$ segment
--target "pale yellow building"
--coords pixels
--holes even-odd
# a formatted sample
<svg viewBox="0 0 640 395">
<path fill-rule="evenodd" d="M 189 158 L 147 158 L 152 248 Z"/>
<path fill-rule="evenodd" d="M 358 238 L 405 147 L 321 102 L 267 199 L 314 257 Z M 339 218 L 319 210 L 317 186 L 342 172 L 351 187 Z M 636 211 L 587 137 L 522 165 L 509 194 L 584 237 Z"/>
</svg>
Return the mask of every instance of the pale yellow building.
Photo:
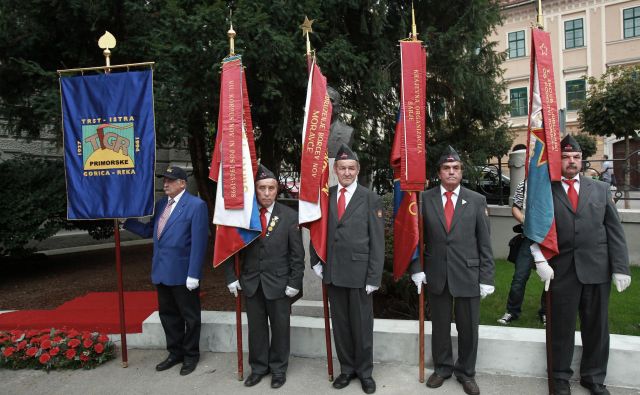
<svg viewBox="0 0 640 395">
<path fill-rule="evenodd" d="M 588 86 L 583 77 L 600 77 L 610 66 L 640 64 L 640 0 L 627 1 L 615 0 L 542 0 L 542 7 L 545 31 L 550 32 L 558 109 L 566 109 L 566 130 L 571 133 L 577 132 L 577 102 L 584 99 Z M 498 51 L 507 51 L 507 59 L 503 64 L 507 86 L 505 101 L 511 105 L 510 122 L 516 134 L 515 143 L 525 143 L 528 106 L 531 45 L 531 27 L 536 20 L 538 0 L 505 0 L 501 2 L 504 22 L 491 39 L 498 42 Z M 591 159 L 601 159 L 603 154 L 613 157 L 615 138 L 598 138 L 598 151 Z"/>
</svg>

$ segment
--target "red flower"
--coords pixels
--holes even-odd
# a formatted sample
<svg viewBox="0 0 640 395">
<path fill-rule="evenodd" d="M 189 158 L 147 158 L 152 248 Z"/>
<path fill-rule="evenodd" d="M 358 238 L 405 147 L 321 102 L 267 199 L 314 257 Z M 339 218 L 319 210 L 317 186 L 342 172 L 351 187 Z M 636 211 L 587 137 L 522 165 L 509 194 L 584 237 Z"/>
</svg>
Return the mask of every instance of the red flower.
<svg viewBox="0 0 640 395">
<path fill-rule="evenodd" d="M 50 355 L 53 356 L 57 355 L 59 353 L 60 349 L 59 347 L 53 347 L 49 352 Z"/>
<path fill-rule="evenodd" d="M 29 344 L 36 344 L 40 343 L 40 338 L 36 337 L 34 337 L 30 339 Z"/>
<path fill-rule="evenodd" d="M 76 350 L 74 349 L 68 349 L 65 354 L 65 357 L 70 360 L 74 358 L 76 355 Z"/>
<path fill-rule="evenodd" d="M 103 334 L 102 334 L 98 337 L 98 341 L 102 343 L 105 343 L 109 341 L 109 340 L 108 336 L 107 336 Z"/>
<path fill-rule="evenodd" d="M 104 345 L 101 343 L 97 343 L 96 345 L 95 343 L 94 349 L 96 353 L 101 354 L 104 350 Z"/>
<path fill-rule="evenodd" d="M 31 348 L 27 349 L 26 354 L 27 356 L 32 357 L 36 355 L 38 351 L 38 348 L 36 347 L 29 347 Z"/>
<path fill-rule="evenodd" d="M 80 360 L 84 362 L 88 361 L 89 360 L 89 356 L 83 354 L 81 355 L 80 356 Z"/>
<path fill-rule="evenodd" d="M 79 335 L 81 333 L 74 329 L 72 329 L 67 332 L 67 336 L 71 338 L 75 337 Z"/>
<path fill-rule="evenodd" d="M 90 339 L 91 337 L 91 333 L 89 332 L 85 331 L 83 332 L 82 333 L 82 339 Z"/>
<path fill-rule="evenodd" d="M 93 341 L 90 339 L 85 339 L 83 343 L 83 345 L 85 348 L 89 348 L 93 345 Z"/>
<path fill-rule="evenodd" d="M 75 348 L 81 344 L 80 340 L 76 339 L 72 339 L 68 341 L 68 346 L 72 348 Z"/>
<path fill-rule="evenodd" d="M 46 364 L 51 358 L 51 357 L 48 353 L 44 353 L 40 356 L 39 361 L 42 364 Z"/>
<path fill-rule="evenodd" d="M 24 340 L 20 342 L 17 345 L 17 350 L 22 350 L 26 348 L 27 344 L 26 340 Z"/>
<path fill-rule="evenodd" d="M 51 341 L 48 339 L 46 339 L 41 342 L 41 348 L 46 350 L 51 348 Z"/>
<path fill-rule="evenodd" d="M 13 347 L 6 347 L 3 351 L 3 355 L 8 358 L 9 357 L 17 350 Z"/>
<path fill-rule="evenodd" d="M 56 343 L 60 343 L 63 339 L 63 338 L 59 336 L 55 336 L 57 337 L 54 337 L 53 341 Z"/>
<path fill-rule="evenodd" d="M 47 334 L 44 334 L 40 337 L 40 341 L 42 341 L 50 339 L 50 337 L 49 333 L 45 333 Z"/>
</svg>

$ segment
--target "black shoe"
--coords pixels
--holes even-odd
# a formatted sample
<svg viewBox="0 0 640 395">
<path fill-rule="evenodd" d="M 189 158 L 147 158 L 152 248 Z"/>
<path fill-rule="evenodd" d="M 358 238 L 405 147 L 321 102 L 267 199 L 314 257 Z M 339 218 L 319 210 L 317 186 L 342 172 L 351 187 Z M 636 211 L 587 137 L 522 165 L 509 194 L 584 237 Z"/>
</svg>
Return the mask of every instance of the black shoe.
<svg viewBox="0 0 640 395">
<path fill-rule="evenodd" d="M 569 395 L 571 394 L 570 385 L 568 381 L 569 380 L 558 379 L 554 379 L 554 385 L 555 395 Z"/>
<path fill-rule="evenodd" d="M 478 386 L 474 378 L 462 377 L 457 377 L 458 382 L 462 384 L 464 392 L 469 395 L 479 395 L 480 391 Z"/>
<path fill-rule="evenodd" d="M 445 377 L 441 376 L 434 372 L 428 379 L 426 385 L 427 387 L 432 388 L 437 388 L 441 386 L 445 380 L 451 377 L 452 376 Z"/>
<path fill-rule="evenodd" d="M 285 384 L 286 380 L 286 375 L 284 374 L 274 374 L 272 375 L 271 384 L 271 388 L 279 388 L 283 386 Z"/>
<path fill-rule="evenodd" d="M 363 392 L 367 394 L 373 394 L 376 390 L 376 384 L 373 378 L 369 377 L 370 378 L 362 378 L 361 380 L 361 384 Z"/>
<path fill-rule="evenodd" d="M 607 389 L 605 385 L 597 383 L 590 383 L 582 379 L 580 381 L 580 385 L 588 389 L 589 389 L 591 395 L 609 395 L 610 393 Z"/>
<path fill-rule="evenodd" d="M 185 376 L 191 373 L 196 369 L 198 362 L 196 361 L 185 361 L 182 366 L 180 370 L 180 374 L 181 376 Z"/>
<path fill-rule="evenodd" d="M 180 357 L 177 357 L 173 355 L 169 355 L 166 359 L 157 365 L 155 369 L 158 371 L 163 371 L 169 369 L 174 366 L 182 362 L 184 358 Z"/>
<path fill-rule="evenodd" d="M 337 389 L 341 389 L 344 388 L 349 385 L 350 381 L 355 378 L 356 378 L 356 373 L 351 373 L 353 374 L 341 374 L 335 379 L 333 383 L 333 387 Z"/>
<path fill-rule="evenodd" d="M 264 376 L 266 376 L 266 372 L 265 374 L 261 374 L 251 373 L 248 378 L 244 381 L 244 385 L 248 387 L 254 386 L 255 385 L 259 383 Z"/>
</svg>

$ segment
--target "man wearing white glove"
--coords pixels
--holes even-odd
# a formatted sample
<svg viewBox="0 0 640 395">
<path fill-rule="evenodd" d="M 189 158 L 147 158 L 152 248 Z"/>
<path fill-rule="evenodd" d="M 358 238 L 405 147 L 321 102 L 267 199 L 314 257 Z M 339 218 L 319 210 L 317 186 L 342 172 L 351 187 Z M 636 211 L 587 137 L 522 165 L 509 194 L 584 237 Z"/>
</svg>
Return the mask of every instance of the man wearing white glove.
<svg viewBox="0 0 640 395">
<path fill-rule="evenodd" d="M 327 286 L 335 344 L 340 365 L 341 373 L 333 382 L 333 388 L 340 389 L 346 387 L 352 379 L 359 378 L 364 392 L 370 394 L 376 392 L 376 383 L 372 377 L 373 363 L 373 309 L 372 294 L 380 287 L 384 260 L 384 224 L 382 203 L 379 195 L 356 183 L 360 167 L 357 156 L 343 143 L 337 151 L 333 168 L 338 178 L 338 185 L 329 189 L 329 210 L 327 232 L 326 264 L 322 264 L 314 249 L 310 246 L 312 268 Z"/>
<path fill-rule="evenodd" d="M 619 293 L 628 287 L 631 282 L 627 246 L 622 226 L 610 194 L 609 185 L 580 175 L 582 155 L 580 146 L 571 135 L 567 135 L 560 144 L 562 181 L 552 183 L 553 206 L 559 253 L 547 261 L 538 243 L 532 244 L 531 249 L 539 275 L 551 292 L 553 367 L 556 395 L 570 394 L 569 380 L 572 376 L 571 362 L 573 358 L 576 318 L 580 316 L 583 353 L 580 364 L 580 384 L 594 394 L 609 394 L 604 384 L 609 352 L 608 307 L 612 280 Z"/>
<path fill-rule="evenodd" d="M 474 377 L 477 353 L 480 300 L 494 292 L 494 263 L 491 246 L 486 200 L 483 196 L 461 186 L 463 164 L 457 152 L 449 146 L 438 160 L 438 174 L 441 182 L 440 186 L 422 193 L 422 211 L 431 215 L 424 215 L 424 267 L 420 267 L 420 263 L 417 259 L 409 265 L 413 280 L 420 292 L 424 283 L 428 282 L 427 295 L 430 304 L 433 333 L 431 350 L 434 363 L 434 372 L 427 380 L 428 388 L 438 388 L 454 374 L 467 394 L 474 395 L 481 393 Z M 458 334 L 458 355 L 455 361 L 452 353 L 451 330 L 452 311 L 454 312 Z"/>
<path fill-rule="evenodd" d="M 186 191 L 187 174 L 181 167 L 171 166 L 156 176 L 163 177 L 163 186 L 166 196 L 156 202 L 154 215 L 149 222 L 143 223 L 134 218 L 125 221 L 123 228 L 144 237 L 153 237 L 154 245 L 151 274 L 152 281 L 157 287 L 159 314 L 165 335 L 169 356 L 155 367 L 157 371 L 164 371 L 182 362 L 181 375 L 187 375 L 194 371 L 199 360 L 199 347 L 201 323 L 201 308 L 199 290 L 202 268 L 205 258 L 209 234 L 207 207 L 204 201 Z"/>
<path fill-rule="evenodd" d="M 263 233 L 240 252 L 241 272 L 240 279 L 236 277 L 233 257 L 224 263 L 227 288 L 237 298 L 241 289 L 246 297 L 249 339 L 249 363 L 251 367 L 251 373 L 244 382 L 245 386 L 255 386 L 266 374 L 271 373 L 271 388 L 278 388 L 285 384 L 290 350 L 290 306 L 293 298 L 297 296 L 302 288 L 302 281 L 304 269 L 304 251 L 296 212 L 283 204 L 276 202 L 278 183 L 274 173 L 259 164 L 256 180 L 256 195 L 260 208 Z M 269 323 L 271 330 L 271 340 L 269 336 Z"/>
</svg>

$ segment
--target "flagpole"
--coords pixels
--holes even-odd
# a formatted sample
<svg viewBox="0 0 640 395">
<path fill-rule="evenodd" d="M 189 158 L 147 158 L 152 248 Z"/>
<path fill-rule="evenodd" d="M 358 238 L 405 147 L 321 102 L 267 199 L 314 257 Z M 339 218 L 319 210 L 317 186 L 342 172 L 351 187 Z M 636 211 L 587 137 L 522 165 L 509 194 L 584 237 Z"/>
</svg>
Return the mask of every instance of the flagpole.
<svg viewBox="0 0 640 395">
<path fill-rule="evenodd" d="M 425 296 L 427 284 L 423 284 L 423 288 L 419 295 L 419 382 L 423 384 L 425 373 L 425 359 L 424 355 L 425 351 L 425 343 L 424 339 L 425 333 L 424 325 L 425 321 Z M 424 234 L 423 223 L 422 200 L 422 195 L 419 190 L 414 192 L 417 194 L 418 210 L 419 240 L 419 251 L 420 267 L 424 269 Z M 413 2 L 412 3 L 411 13 L 412 21 L 411 41 L 419 42 L 418 38 L 417 27 L 415 21 L 415 14 Z"/>
<path fill-rule="evenodd" d="M 113 221 L 114 229 L 115 255 L 116 262 L 118 297 L 118 303 L 121 343 L 121 365 L 124 369 L 128 367 L 128 359 L 126 333 L 125 314 L 123 283 L 123 277 L 121 259 L 121 245 L 120 236 L 119 221 L 116 217 Z M 98 42 L 99 47 L 103 49 L 103 54 L 105 58 L 105 73 L 109 73 L 111 70 L 110 58 L 111 54 L 110 48 L 116 47 L 116 38 L 106 30 L 105 34 L 101 36 Z"/>
<path fill-rule="evenodd" d="M 237 354 L 237 375 L 238 381 L 243 381 L 243 358 L 242 311 L 242 290 L 238 290 L 238 294 L 236 298 L 236 332 Z M 234 31 L 231 19 L 232 15 L 232 11 L 230 9 L 230 28 L 227 33 L 229 40 L 229 56 L 235 55 L 235 48 L 234 43 L 236 32 Z M 234 255 L 234 262 L 236 278 L 240 278 L 241 264 L 239 254 L 237 251 Z"/>
<path fill-rule="evenodd" d="M 329 309 L 327 287 L 321 280 L 322 288 L 322 294 L 323 310 L 324 322 L 325 340 L 327 359 L 327 372 L 329 381 L 333 381 L 334 377 L 333 370 L 333 363 L 332 348 L 331 333 L 329 315 Z M 306 14 L 303 22 L 300 26 L 304 37 L 305 35 L 307 64 L 308 72 L 311 73 L 312 59 L 312 51 L 309 37 L 309 33 L 313 32 L 312 27 L 313 20 L 309 20 Z"/>
<path fill-rule="evenodd" d="M 550 286 L 545 295 L 546 309 L 545 308 L 546 317 L 546 325 L 545 327 L 546 343 L 547 371 L 548 387 L 549 394 L 555 394 L 555 389 L 553 375 L 553 360 L 552 337 L 552 294 Z M 537 23 L 537 28 L 544 31 L 544 23 L 541 0 L 538 0 L 537 15 L 536 19 Z"/>
</svg>

